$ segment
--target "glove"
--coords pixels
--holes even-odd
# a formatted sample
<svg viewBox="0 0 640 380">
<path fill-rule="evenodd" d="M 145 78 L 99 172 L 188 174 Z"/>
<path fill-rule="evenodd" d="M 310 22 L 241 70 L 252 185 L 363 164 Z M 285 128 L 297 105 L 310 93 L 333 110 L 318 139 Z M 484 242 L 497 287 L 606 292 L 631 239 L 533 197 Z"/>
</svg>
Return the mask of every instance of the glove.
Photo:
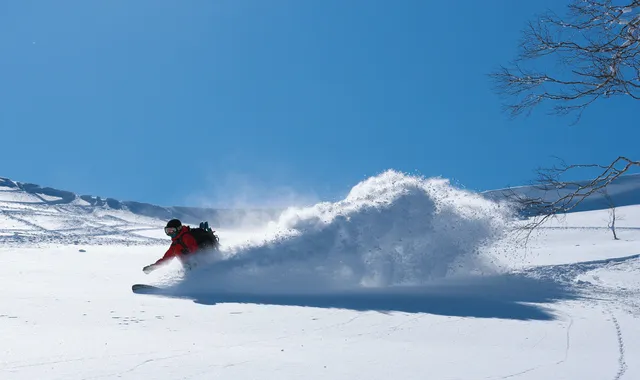
<svg viewBox="0 0 640 380">
<path fill-rule="evenodd" d="M 146 274 L 150 273 L 151 272 L 156 269 L 157 269 L 157 266 L 155 264 L 151 264 L 151 265 L 146 266 L 143 268 L 143 272 Z"/>
</svg>

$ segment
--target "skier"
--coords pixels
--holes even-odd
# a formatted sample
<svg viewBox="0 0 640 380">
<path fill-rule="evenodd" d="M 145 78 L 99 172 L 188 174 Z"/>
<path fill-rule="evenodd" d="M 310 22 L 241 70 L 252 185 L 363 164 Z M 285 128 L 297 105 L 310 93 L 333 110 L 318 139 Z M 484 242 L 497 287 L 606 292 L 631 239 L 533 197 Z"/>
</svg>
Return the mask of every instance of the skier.
<svg viewBox="0 0 640 380">
<path fill-rule="evenodd" d="M 188 226 L 184 226 L 179 219 L 170 219 L 164 229 L 165 234 L 171 237 L 172 241 L 171 245 L 164 255 L 154 263 L 144 267 L 143 272 L 147 274 L 157 269 L 160 265 L 165 263 L 174 258 L 178 258 L 186 269 L 192 269 L 191 259 L 193 254 L 199 251 L 209 247 L 217 249 L 218 243 L 218 239 L 209 227 L 207 222 L 200 223 L 200 228 L 193 229 Z"/>
</svg>

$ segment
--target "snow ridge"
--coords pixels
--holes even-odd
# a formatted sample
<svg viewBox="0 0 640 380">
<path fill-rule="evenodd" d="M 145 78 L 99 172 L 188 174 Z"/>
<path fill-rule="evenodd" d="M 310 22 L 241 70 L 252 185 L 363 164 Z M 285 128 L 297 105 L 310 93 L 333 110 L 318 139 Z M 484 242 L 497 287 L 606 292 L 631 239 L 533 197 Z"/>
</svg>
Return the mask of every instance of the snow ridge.
<svg viewBox="0 0 640 380">
<path fill-rule="evenodd" d="M 261 225 L 272 219 L 280 213 L 281 209 L 247 209 L 168 206 L 163 206 L 133 201 L 122 201 L 112 198 L 103 198 L 99 196 L 85 195 L 78 195 L 72 192 L 34 184 L 15 181 L 0 176 L 0 209 L 4 209 L 27 202 L 50 208 L 61 207 L 67 209 L 75 209 L 78 214 L 84 214 L 92 212 L 100 212 L 113 210 L 132 213 L 138 216 L 166 221 L 173 218 L 179 218 L 185 223 L 198 223 L 205 220 L 209 221 L 211 225 L 227 228 L 232 227 Z"/>
<path fill-rule="evenodd" d="M 571 213 L 599 210 L 605 210 L 610 208 L 610 202 L 607 195 L 616 207 L 640 204 L 640 174 L 627 174 L 619 177 L 611 182 L 606 189 L 606 194 L 603 192 L 597 192 L 586 198 L 578 205 L 569 212 Z M 491 200 L 506 200 L 515 195 L 523 197 L 529 197 L 535 199 L 540 199 L 551 202 L 569 194 L 577 190 L 579 186 L 586 186 L 591 180 L 583 180 L 559 189 L 554 187 L 544 187 L 539 185 L 519 186 L 511 188 L 498 189 L 486 191 L 481 194 Z"/>
</svg>

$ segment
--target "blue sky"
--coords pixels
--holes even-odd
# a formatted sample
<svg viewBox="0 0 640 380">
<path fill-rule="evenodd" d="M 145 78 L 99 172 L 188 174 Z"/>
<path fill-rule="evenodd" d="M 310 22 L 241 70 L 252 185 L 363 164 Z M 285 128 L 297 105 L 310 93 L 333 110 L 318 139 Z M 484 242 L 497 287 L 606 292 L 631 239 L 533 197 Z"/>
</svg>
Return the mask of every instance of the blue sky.
<svg viewBox="0 0 640 380">
<path fill-rule="evenodd" d="M 634 155 L 639 134 L 633 113 L 633 102 L 615 99 L 590 108 L 579 125 L 570 126 L 571 119 L 546 116 L 543 112 L 513 120 L 503 113 L 487 73 L 514 57 L 524 23 L 546 8 L 563 9 L 565 1 L 547 0 L 533 2 L 464 0 L 452 2 L 433 1 L 339 0 L 306 1 L 292 0 L 140 1 L 52 1 L 0 1 L 0 123 L 1 127 L 0 176 L 88 194 L 168 205 L 227 205 L 240 198 L 257 205 L 291 198 L 334 200 L 362 179 L 388 169 L 449 178 L 468 189 L 483 190 L 528 183 L 536 168 L 554 163 L 552 156 L 560 156 L 568 162 L 607 162 L 621 154 Z"/>
</svg>

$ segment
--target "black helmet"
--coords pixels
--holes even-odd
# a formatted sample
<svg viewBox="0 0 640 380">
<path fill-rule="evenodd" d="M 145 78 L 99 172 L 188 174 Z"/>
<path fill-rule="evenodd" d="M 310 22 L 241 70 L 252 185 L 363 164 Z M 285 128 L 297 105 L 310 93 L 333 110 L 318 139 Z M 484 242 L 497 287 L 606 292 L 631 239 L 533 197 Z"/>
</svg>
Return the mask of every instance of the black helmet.
<svg viewBox="0 0 640 380">
<path fill-rule="evenodd" d="M 181 229 L 182 225 L 180 220 L 176 219 L 173 219 L 169 221 L 168 222 L 164 229 L 165 234 L 169 236 L 173 237 L 177 236 Z"/>
<path fill-rule="evenodd" d="M 181 221 L 178 219 L 172 219 L 167 222 L 166 228 L 172 227 L 175 228 L 180 228 L 182 225 Z"/>
</svg>

